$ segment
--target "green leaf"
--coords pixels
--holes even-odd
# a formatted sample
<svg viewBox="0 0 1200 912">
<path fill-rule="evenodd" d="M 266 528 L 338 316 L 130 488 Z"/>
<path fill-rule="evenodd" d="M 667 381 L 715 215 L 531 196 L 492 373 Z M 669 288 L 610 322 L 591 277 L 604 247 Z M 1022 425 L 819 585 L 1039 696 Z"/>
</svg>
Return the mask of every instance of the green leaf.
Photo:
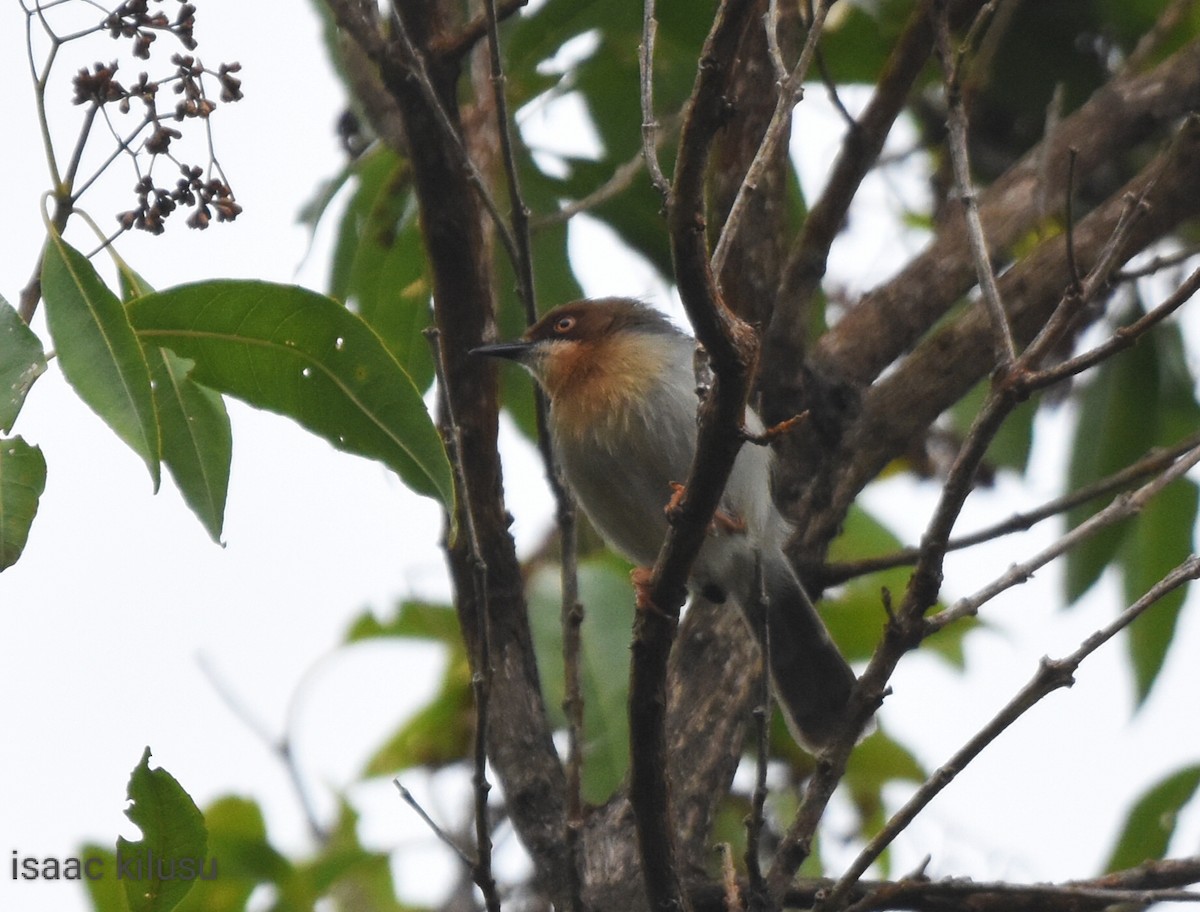
<svg viewBox="0 0 1200 912">
<path fill-rule="evenodd" d="M 912 753 L 880 728 L 859 744 L 849 758 L 843 783 L 860 818 L 861 824 L 859 830 L 864 836 L 872 836 L 878 833 L 886 822 L 888 811 L 884 796 L 885 787 L 894 782 L 923 782 L 929 774 Z M 887 855 L 881 859 L 886 877 Z"/>
<path fill-rule="evenodd" d="M 988 447 L 986 459 L 993 466 L 1009 468 L 1024 473 L 1032 447 L 1033 423 L 1039 401 L 1031 398 L 1017 406 L 1004 422 Z M 991 385 L 991 379 L 984 379 L 948 411 L 955 430 L 964 437 L 982 407 Z"/>
<path fill-rule="evenodd" d="M 1166 852 L 1175 829 L 1178 813 L 1195 795 L 1200 784 L 1200 765 L 1192 765 L 1174 772 L 1147 790 L 1135 803 L 1128 814 L 1124 828 L 1105 867 L 1110 872 L 1132 868 L 1148 860 L 1162 858 Z"/>
<path fill-rule="evenodd" d="M 902 597 L 912 571 L 911 566 L 900 566 L 853 579 L 829 594 L 819 607 L 832 636 L 849 660 L 867 659 L 872 655 L 881 636 L 886 619 L 882 595 L 884 588 L 897 598 Z M 849 511 L 840 536 L 833 543 L 829 552 L 830 562 L 849 561 L 868 555 L 885 555 L 899 550 L 903 547 L 899 539 L 872 515 L 856 504 Z M 963 638 L 981 623 L 971 618 L 949 626 L 923 643 L 921 648 L 932 650 L 956 667 L 963 667 Z M 932 611 L 942 608 L 940 602 Z"/>
<path fill-rule="evenodd" d="M 130 912 L 124 890 L 123 881 L 117 878 L 117 861 L 115 853 L 110 849 L 89 842 L 81 847 L 80 856 L 84 861 L 84 884 L 94 912 Z"/>
<path fill-rule="evenodd" d="M 296 876 L 284 883 L 280 891 L 282 902 L 274 908 L 293 909 L 310 909 L 315 900 L 324 897 L 336 898 L 336 902 L 330 904 L 340 908 L 378 912 L 405 912 L 406 907 L 397 900 L 388 854 L 368 850 L 362 845 L 357 833 L 358 818 L 352 807 L 344 801 L 340 805 L 339 820 L 314 859 L 296 870 Z"/>
<path fill-rule="evenodd" d="M 438 692 L 432 700 L 411 717 L 371 755 L 364 770 L 364 776 L 393 775 L 399 771 L 416 767 L 435 769 L 459 762 L 469 754 L 475 725 L 474 697 L 471 685 L 472 675 L 466 653 L 461 649 L 451 652 Z"/>
<path fill-rule="evenodd" d="M 582 780 L 584 799 L 596 805 L 605 801 L 621 783 L 627 769 L 629 744 L 627 716 L 629 648 L 634 606 L 628 563 L 609 552 L 580 560 L 578 572 L 580 599 L 585 611 L 581 634 L 580 675 L 584 701 L 584 762 Z M 560 723 L 566 722 L 561 710 L 565 694 L 563 660 L 559 567 L 546 563 L 534 574 L 529 584 L 529 611 L 546 699 Z"/>
<path fill-rule="evenodd" d="M 140 298 L 130 304 L 130 315 L 144 344 L 168 347 L 196 363 L 191 376 L 201 384 L 242 399 L 255 406 L 284 414 L 343 450 L 380 461 L 393 469 L 412 490 L 453 504 L 452 471 L 440 438 L 414 383 L 372 330 L 359 318 L 328 297 L 298 287 L 253 281 L 222 280 L 182 286 Z"/>
<path fill-rule="evenodd" d="M 383 637 L 411 638 L 436 641 L 451 647 L 461 646 L 461 639 L 456 612 L 451 606 L 421 602 L 404 602 L 390 620 L 382 622 L 370 611 L 365 612 L 353 621 L 345 636 L 345 643 L 350 644 Z"/>
<path fill-rule="evenodd" d="M 124 881 L 130 912 L 168 912 L 178 904 L 191 888 L 196 878 L 216 874 L 217 859 L 207 857 L 207 835 L 202 814 L 188 794 L 165 769 L 149 767 L 151 752 L 147 746 L 140 763 L 131 774 L 127 792 L 129 803 L 125 814 L 140 830 L 143 838 L 135 843 L 118 836 L 117 847 L 117 876 Z"/>
<path fill-rule="evenodd" d="M 1166 488 L 1146 506 L 1126 537 L 1120 554 L 1126 603 L 1131 605 L 1164 576 L 1192 553 L 1193 535 L 1200 498 L 1196 484 L 1188 479 L 1180 479 Z M 1139 705 L 1146 699 L 1164 662 L 1186 594 L 1186 587 L 1180 587 L 1159 601 L 1130 626 L 1127 641 L 1135 679 L 1137 701 Z"/>
<path fill-rule="evenodd" d="M 28 392 L 34 381 L 46 370 L 46 357 L 39 339 L 4 298 L 0 295 L 0 432 L 6 433 L 11 430 Z"/>
<path fill-rule="evenodd" d="M 1175 324 L 1163 324 L 1138 341 L 1137 346 L 1102 364 L 1080 398 L 1080 415 L 1074 438 L 1068 480 L 1070 490 L 1084 486 L 1129 465 L 1155 446 L 1171 445 L 1200 425 L 1200 415 L 1179 329 Z M 1130 519 L 1102 531 L 1068 553 L 1066 581 L 1068 601 L 1074 601 L 1090 587 L 1114 559 L 1134 523 Z M 1092 502 L 1067 512 L 1068 526 L 1072 529 L 1095 512 L 1099 504 Z M 1130 316 L 1131 320 L 1143 312 L 1138 308 Z"/>
<path fill-rule="evenodd" d="M 30 528 L 38 510 L 39 500 L 46 483 L 46 464 L 40 448 L 30 445 L 19 436 L 9 439 L 0 439 L 0 572 L 18 560 L 26 544 Z"/>
<path fill-rule="evenodd" d="M 293 865 L 269 843 L 261 810 L 255 802 L 244 798 L 228 796 L 218 800 L 204 810 L 204 818 L 208 834 L 208 855 L 218 864 L 217 877 L 211 880 L 197 881 L 194 887 L 176 908 L 176 912 L 243 912 L 250 895 L 258 885 L 265 883 L 284 884 L 294 873 Z"/>
<path fill-rule="evenodd" d="M 200 520 L 214 541 L 220 542 L 232 457 L 232 436 L 230 423 L 223 399 L 218 393 L 192 382 L 188 376 L 193 364 L 165 348 L 158 348 L 150 357 L 156 407 L 161 425 L 163 458 L 190 509 Z"/>
<path fill-rule="evenodd" d="M 352 625 L 346 636 L 346 643 L 356 643 L 383 637 L 430 641 L 444 645 L 448 651 L 447 663 L 438 692 L 431 701 L 405 722 L 369 759 L 364 774 L 370 776 L 390 774 L 416 766 L 439 767 L 462 760 L 471 744 L 475 720 L 471 670 L 459 628 L 456 612 L 450 606 L 412 602 L 401 605 L 392 619 L 382 622 L 369 612 L 363 614 Z"/>
<path fill-rule="evenodd" d="M 409 165 L 381 143 L 351 165 L 356 185 L 339 225 L 331 279 L 331 295 L 345 301 L 374 329 L 412 378 L 419 390 L 427 389 L 434 377 L 432 350 L 422 331 L 432 323 L 428 263 L 418 218 Z"/>
<path fill-rule="evenodd" d="M 64 242 L 58 234 L 51 232 L 45 249 L 42 273 L 42 286 L 47 322 L 64 375 L 81 398 L 146 462 L 156 491 L 160 482 L 160 439 L 147 360 L 120 300 L 109 290 L 87 258 Z"/>
</svg>

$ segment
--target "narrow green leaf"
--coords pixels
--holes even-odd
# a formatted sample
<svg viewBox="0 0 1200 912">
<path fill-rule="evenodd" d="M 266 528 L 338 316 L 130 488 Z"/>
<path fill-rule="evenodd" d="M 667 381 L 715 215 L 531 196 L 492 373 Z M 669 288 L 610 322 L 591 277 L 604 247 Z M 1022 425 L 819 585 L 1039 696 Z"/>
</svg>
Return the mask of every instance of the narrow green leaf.
<svg viewBox="0 0 1200 912">
<path fill-rule="evenodd" d="M 42 286 L 47 322 L 64 375 L 82 399 L 147 463 L 156 491 L 160 482 L 160 441 L 147 360 L 119 299 L 109 290 L 87 258 L 64 242 L 57 233 L 51 233 L 43 255 Z"/>
<path fill-rule="evenodd" d="M 1122 832 L 1106 865 L 1106 870 L 1112 872 L 1132 868 L 1148 860 L 1163 858 L 1175 829 L 1178 812 L 1194 797 L 1200 784 L 1200 765 L 1192 765 L 1176 771 L 1154 785 L 1137 800 L 1129 812 Z"/>
<path fill-rule="evenodd" d="M 26 544 L 30 528 L 38 510 L 39 500 L 46 483 L 46 463 L 39 447 L 29 445 L 20 436 L 9 439 L 0 439 L 0 572 L 18 560 Z"/>
<path fill-rule="evenodd" d="M 217 861 L 207 857 L 207 834 L 201 812 L 177 780 L 161 767 L 152 770 L 149 764 L 151 753 L 147 746 L 140 762 L 131 775 L 127 791 L 128 805 L 125 814 L 140 830 L 143 838 L 136 842 L 117 837 L 117 877 L 124 881 L 130 912 L 168 912 L 178 904 L 191 888 L 197 878 L 217 874 Z"/>
<path fill-rule="evenodd" d="M 6 433 L 11 430 L 28 392 L 34 381 L 46 370 L 46 357 L 39 339 L 4 298 L 0 295 L 0 432 Z"/>
<path fill-rule="evenodd" d="M 1193 535 L 1200 498 L 1196 484 L 1188 479 L 1181 479 L 1164 489 L 1140 514 L 1123 544 L 1120 555 L 1126 603 L 1130 605 L 1193 552 Z M 1163 598 L 1130 626 L 1127 642 L 1134 674 L 1138 705 L 1146 699 L 1166 658 L 1186 593 L 1186 587 L 1180 587 Z"/>
<path fill-rule="evenodd" d="M 223 524 L 232 455 L 232 436 L 229 418 L 221 395 L 190 380 L 191 362 L 176 355 L 168 349 L 160 348 L 149 354 L 156 406 L 161 426 L 163 458 L 186 502 L 214 540 L 219 543 Z"/>
<path fill-rule="evenodd" d="M 1068 471 L 1068 490 L 1074 490 L 1093 482 L 1129 464 L 1150 447 L 1154 438 L 1158 389 L 1156 356 L 1149 338 L 1116 358 L 1103 363 L 1080 396 L 1080 413 L 1071 448 L 1071 459 Z M 1072 603 L 1091 587 L 1114 558 L 1129 523 L 1121 523 L 1103 530 L 1068 553 L 1065 578 L 1067 602 Z M 1068 527 L 1073 528 L 1089 517 L 1103 504 L 1089 503 L 1067 512 Z"/>
<path fill-rule="evenodd" d="M 196 363 L 192 375 L 197 382 L 242 399 L 255 406 L 284 414 L 343 450 L 380 461 L 396 471 L 412 490 L 453 503 L 452 474 L 445 450 L 416 386 L 378 337 L 362 320 L 328 297 L 298 287 L 261 282 L 225 280 L 182 286 L 143 297 L 129 304 L 130 316 L 144 344 L 167 347 Z"/>
</svg>

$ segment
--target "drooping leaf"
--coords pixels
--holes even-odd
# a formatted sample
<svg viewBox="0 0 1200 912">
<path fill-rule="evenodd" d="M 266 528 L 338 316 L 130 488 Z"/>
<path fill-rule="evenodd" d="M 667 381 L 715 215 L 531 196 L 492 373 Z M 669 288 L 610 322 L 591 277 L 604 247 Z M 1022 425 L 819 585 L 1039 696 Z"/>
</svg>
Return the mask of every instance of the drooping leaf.
<svg viewBox="0 0 1200 912">
<path fill-rule="evenodd" d="M 1200 765 L 1191 765 L 1172 773 L 1146 791 L 1133 805 L 1105 869 L 1110 872 L 1129 869 L 1149 860 L 1164 857 L 1174 831 L 1179 811 L 1192 800 L 1200 786 Z"/>
<path fill-rule="evenodd" d="M 228 414 L 221 395 L 192 381 L 188 375 L 192 364 L 164 347 L 149 353 L 156 406 L 161 426 L 163 458 L 186 502 L 214 540 L 219 542 L 223 525 L 232 454 L 232 434 Z"/>
<path fill-rule="evenodd" d="M 39 339 L 4 298 L 0 295 L 0 432 L 6 433 L 11 430 L 28 392 L 34 381 L 46 370 L 46 357 Z"/>
<path fill-rule="evenodd" d="M 207 875 L 215 862 L 207 856 L 207 835 L 202 814 L 191 798 L 174 777 L 160 766 L 152 770 L 149 764 L 151 753 L 147 747 L 140 762 L 131 775 L 127 791 L 128 805 L 125 814 L 141 830 L 142 838 L 136 842 L 117 837 L 117 876 L 123 880 L 130 912 L 169 912 L 182 900 L 198 877 Z"/>
<path fill-rule="evenodd" d="M 1074 490 L 1096 481 L 1131 463 L 1154 444 L 1158 422 L 1159 392 L 1158 360 L 1151 335 L 1127 352 L 1102 364 L 1080 396 L 1080 413 L 1071 449 L 1071 459 L 1068 471 L 1068 490 Z M 1073 602 L 1086 592 L 1113 560 L 1128 525 L 1124 522 L 1102 530 L 1068 553 L 1065 578 L 1068 603 Z M 1103 504 L 1091 503 L 1067 511 L 1068 527 L 1073 528 L 1090 516 Z"/>
<path fill-rule="evenodd" d="M 168 347 L 196 363 L 191 376 L 199 383 L 292 418 L 342 450 L 378 460 L 391 467 L 412 490 L 453 503 L 452 471 L 440 438 L 417 389 L 398 362 L 366 324 L 332 299 L 298 287 L 251 281 L 214 281 L 179 287 L 140 298 L 130 304 L 131 318 L 145 344 Z"/>
<path fill-rule="evenodd" d="M 1146 506 L 1131 528 L 1123 543 L 1120 558 L 1126 603 L 1131 604 L 1192 553 L 1198 502 L 1200 498 L 1196 483 L 1182 478 L 1166 488 Z M 1127 640 L 1139 705 L 1146 699 L 1163 665 L 1176 628 L 1176 623 L 1186 595 L 1186 587 L 1179 587 L 1160 600 L 1130 626 Z"/>
<path fill-rule="evenodd" d="M 0 439 L 0 571 L 6 569 L 18 560 L 24 549 L 46 482 L 46 463 L 39 447 L 30 445 L 20 436 L 9 439 Z"/>
<path fill-rule="evenodd" d="M 147 360 L 120 300 L 104 283 L 88 260 L 52 231 L 45 247 L 42 274 L 42 288 L 47 322 L 64 376 L 83 400 L 145 461 L 157 490 L 160 479 L 160 439 Z"/>
</svg>

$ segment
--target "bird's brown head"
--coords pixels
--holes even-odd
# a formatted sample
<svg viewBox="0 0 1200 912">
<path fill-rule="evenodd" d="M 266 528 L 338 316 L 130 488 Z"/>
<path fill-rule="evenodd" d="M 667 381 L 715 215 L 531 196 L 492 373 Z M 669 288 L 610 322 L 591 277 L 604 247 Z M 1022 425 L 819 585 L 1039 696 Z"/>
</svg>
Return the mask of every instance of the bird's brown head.
<svg viewBox="0 0 1200 912">
<path fill-rule="evenodd" d="M 661 313 L 640 302 L 625 297 L 571 302 L 549 311 L 518 340 L 479 347 L 473 353 L 506 358 L 520 363 L 535 376 L 556 405 L 573 408 L 585 406 L 608 407 L 617 397 L 639 396 L 646 385 L 654 380 L 668 355 L 664 341 L 676 341 L 683 335 Z"/>
</svg>

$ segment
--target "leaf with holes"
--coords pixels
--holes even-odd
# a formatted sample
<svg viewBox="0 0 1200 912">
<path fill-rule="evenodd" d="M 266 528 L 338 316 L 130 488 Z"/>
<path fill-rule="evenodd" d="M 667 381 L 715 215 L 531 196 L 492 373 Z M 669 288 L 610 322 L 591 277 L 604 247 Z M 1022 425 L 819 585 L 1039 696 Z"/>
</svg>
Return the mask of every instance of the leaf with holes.
<svg viewBox="0 0 1200 912">
<path fill-rule="evenodd" d="M 222 280 L 183 286 L 138 298 L 129 305 L 131 319 L 144 345 L 165 346 L 196 363 L 191 376 L 201 384 L 242 399 L 252 405 L 288 416 L 340 449 L 380 461 L 395 470 L 411 489 L 453 504 L 452 472 L 441 439 L 412 380 L 376 335 L 361 319 L 328 297 L 299 287 L 254 281 Z"/>
<path fill-rule="evenodd" d="M 46 483 L 46 464 L 40 449 L 27 443 L 20 436 L 0 441 L 0 570 L 6 569 L 18 560 L 26 544 L 30 528 L 37 512 L 40 498 Z"/>
</svg>

